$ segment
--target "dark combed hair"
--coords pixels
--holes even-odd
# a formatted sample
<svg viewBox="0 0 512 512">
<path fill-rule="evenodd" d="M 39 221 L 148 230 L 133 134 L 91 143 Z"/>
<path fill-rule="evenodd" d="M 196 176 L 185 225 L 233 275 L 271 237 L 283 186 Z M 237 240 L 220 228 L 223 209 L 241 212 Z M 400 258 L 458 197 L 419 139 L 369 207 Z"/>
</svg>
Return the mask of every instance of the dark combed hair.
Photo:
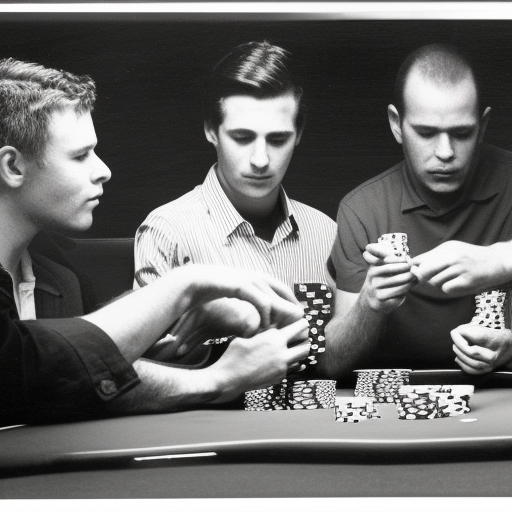
<svg viewBox="0 0 512 512">
<path fill-rule="evenodd" d="M 475 64 L 470 57 L 454 46 L 443 44 L 435 43 L 420 47 L 407 56 L 399 70 L 395 81 L 394 92 L 394 105 L 402 116 L 405 108 L 404 99 L 404 91 L 408 77 L 413 70 L 417 70 L 428 80 L 436 84 L 443 85 L 456 84 L 468 77 L 472 77 L 477 91 L 478 111 L 482 109 L 482 84 Z"/>
<path fill-rule="evenodd" d="M 43 153 L 48 136 L 48 126 L 51 114 L 70 106 L 78 113 L 92 112 L 96 98 L 96 87 L 94 81 L 88 76 L 77 76 L 71 73 L 45 67 L 34 63 L 24 62 L 9 58 L 0 60 L 0 147 L 7 146 L 13 146 L 28 157 L 39 159 Z"/>
<path fill-rule="evenodd" d="M 223 119 L 222 100 L 232 95 L 247 95 L 260 99 L 274 98 L 289 93 L 294 95 L 298 104 L 296 123 L 297 128 L 302 128 L 305 121 L 305 108 L 302 100 L 303 90 L 296 77 L 291 74 L 289 52 L 266 41 L 261 42 L 250 42 L 241 45 L 222 59 L 214 68 L 205 87 L 204 116 L 206 122 L 217 130 Z"/>
</svg>

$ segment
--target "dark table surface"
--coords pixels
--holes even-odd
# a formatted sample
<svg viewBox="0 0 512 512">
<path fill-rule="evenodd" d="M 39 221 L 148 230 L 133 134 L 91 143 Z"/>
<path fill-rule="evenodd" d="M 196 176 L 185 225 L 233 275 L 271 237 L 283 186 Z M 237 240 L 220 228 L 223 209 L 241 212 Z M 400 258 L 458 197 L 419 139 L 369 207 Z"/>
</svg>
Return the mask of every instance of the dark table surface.
<svg viewBox="0 0 512 512">
<path fill-rule="evenodd" d="M 235 409 L 204 409 L 167 414 L 148 415 L 52 425 L 15 427 L 0 430 L 0 498 L 194 498 L 414 496 L 512 496 L 512 387 L 476 389 L 471 402 L 471 412 L 461 416 L 430 420 L 399 420 L 394 404 L 378 404 L 382 418 L 354 424 L 334 422 L 334 410 L 249 412 Z M 339 395 L 352 396 L 352 390 L 338 390 Z"/>
</svg>

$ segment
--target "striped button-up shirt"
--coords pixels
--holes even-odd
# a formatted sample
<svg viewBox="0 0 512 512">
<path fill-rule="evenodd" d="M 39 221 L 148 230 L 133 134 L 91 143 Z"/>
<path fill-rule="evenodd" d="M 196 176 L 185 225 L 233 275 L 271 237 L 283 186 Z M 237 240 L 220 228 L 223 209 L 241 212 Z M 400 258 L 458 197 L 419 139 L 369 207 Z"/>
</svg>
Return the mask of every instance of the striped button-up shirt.
<svg viewBox="0 0 512 512">
<path fill-rule="evenodd" d="M 314 282 L 327 284 L 334 290 L 335 286 L 328 272 L 326 264 L 336 232 L 336 223 L 323 213 L 299 202 L 289 199 L 281 187 L 280 197 L 285 214 L 284 219 L 278 227 L 271 243 L 257 237 L 251 224 L 242 218 L 227 197 L 218 180 L 214 166 L 209 172 L 204 183 L 181 197 L 152 211 L 137 231 L 135 239 L 135 273 L 134 288 L 142 287 L 172 268 L 187 264 L 202 264 L 223 265 L 265 272 L 284 282 L 293 289 L 294 283 Z"/>
</svg>

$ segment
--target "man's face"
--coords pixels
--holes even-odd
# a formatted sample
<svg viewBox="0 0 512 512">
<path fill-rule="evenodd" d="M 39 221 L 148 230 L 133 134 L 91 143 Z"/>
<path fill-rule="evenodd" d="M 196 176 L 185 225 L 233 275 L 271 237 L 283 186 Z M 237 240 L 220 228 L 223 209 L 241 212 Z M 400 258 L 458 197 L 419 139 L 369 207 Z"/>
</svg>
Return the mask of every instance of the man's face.
<svg viewBox="0 0 512 512">
<path fill-rule="evenodd" d="M 291 93 L 274 98 L 268 99 L 259 99 L 244 95 L 227 97 L 223 101 L 223 120 L 217 130 L 206 127 L 205 131 L 208 140 L 213 143 L 217 151 L 219 180 L 225 192 L 234 205 L 242 207 L 248 202 L 252 204 L 260 200 L 277 199 L 280 184 L 284 177 L 294 150 L 300 139 L 295 123 L 298 106 L 295 98 Z"/>
<path fill-rule="evenodd" d="M 90 113 L 78 114 L 70 107 L 60 112 L 56 112 L 51 115 L 48 131 L 49 137 L 40 162 L 28 160 L 26 183 L 24 187 L 25 206 L 32 222 L 40 229 L 58 229 L 85 230 L 91 226 L 93 209 L 99 204 L 99 198 L 103 193 L 102 184 L 111 178 L 110 170 L 94 152 L 97 141 L 92 119 Z"/>
<path fill-rule="evenodd" d="M 456 193 L 461 190 L 471 170 L 478 144 L 484 135 L 487 112 L 481 121 L 478 114 L 476 87 L 469 76 L 458 83 L 440 86 L 427 80 L 417 71 L 412 71 L 407 80 L 404 92 L 404 112 L 399 122 L 394 124 L 390 113 L 391 127 L 397 141 L 402 144 L 409 171 L 421 194 L 432 197 Z"/>
</svg>

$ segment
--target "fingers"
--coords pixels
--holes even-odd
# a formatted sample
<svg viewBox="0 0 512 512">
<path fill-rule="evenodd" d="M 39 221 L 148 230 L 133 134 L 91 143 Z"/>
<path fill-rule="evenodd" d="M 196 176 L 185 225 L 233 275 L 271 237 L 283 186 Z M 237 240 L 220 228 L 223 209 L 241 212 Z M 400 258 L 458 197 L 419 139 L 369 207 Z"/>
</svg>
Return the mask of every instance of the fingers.
<svg viewBox="0 0 512 512">
<path fill-rule="evenodd" d="M 301 361 L 305 360 L 308 356 L 310 351 L 310 342 L 307 340 L 288 349 L 287 354 L 287 362 L 288 372 L 293 371 L 300 371 L 302 365 Z"/>
<path fill-rule="evenodd" d="M 453 348 L 454 352 L 456 355 L 456 361 L 463 370 L 474 374 L 485 373 L 492 371 L 494 362 L 496 358 L 496 353 L 488 348 L 473 344 L 464 337 L 462 333 L 463 329 L 458 328 L 451 331 L 451 336 L 454 343 Z"/>
<path fill-rule="evenodd" d="M 281 299 L 273 304 L 271 315 L 271 327 L 282 328 L 303 318 L 304 314 L 304 310 L 302 306 L 294 304 L 285 300 Z"/>
<path fill-rule="evenodd" d="M 299 320 L 280 329 L 280 332 L 286 341 L 288 346 L 294 345 L 297 342 L 303 340 L 308 340 L 309 327 L 309 323 L 303 318 L 299 319 Z"/>
</svg>

